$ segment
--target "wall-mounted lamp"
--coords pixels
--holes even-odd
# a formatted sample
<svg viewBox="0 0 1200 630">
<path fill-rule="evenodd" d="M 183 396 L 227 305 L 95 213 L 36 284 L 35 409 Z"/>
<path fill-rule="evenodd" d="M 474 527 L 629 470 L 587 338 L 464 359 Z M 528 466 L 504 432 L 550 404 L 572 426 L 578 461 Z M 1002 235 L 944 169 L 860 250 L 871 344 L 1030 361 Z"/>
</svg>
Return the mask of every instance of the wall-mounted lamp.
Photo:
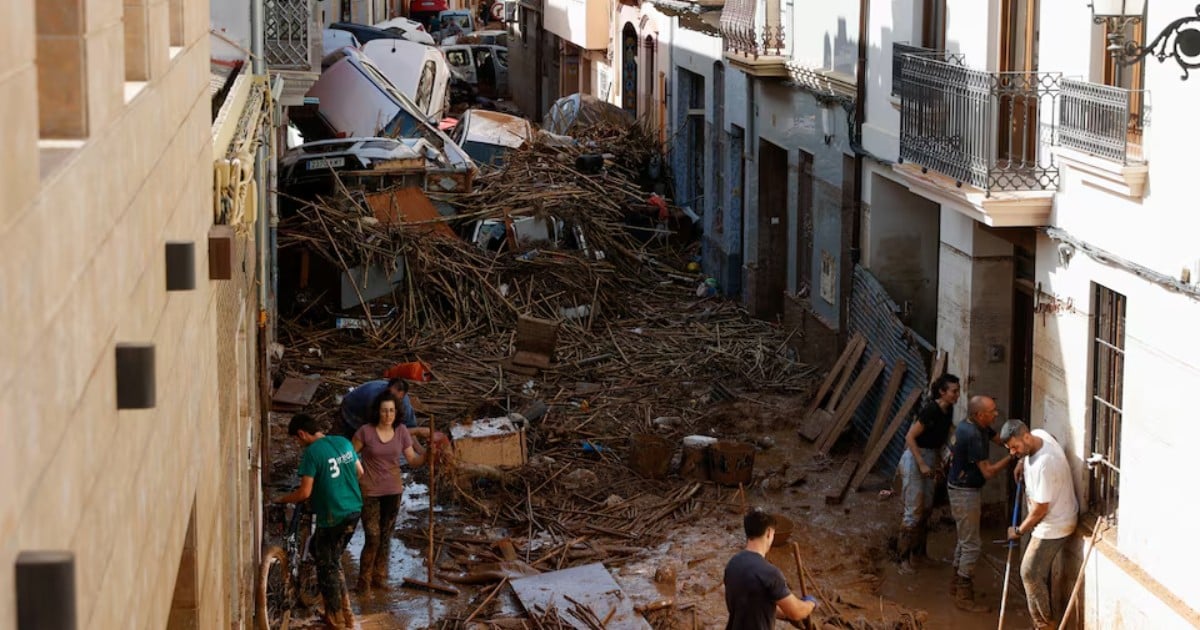
<svg viewBox="0 0 1200 630">
<path fill-rule="evenodd" d="M 1118 64 L 1131 65 L 1150 55 L 1156 56 L 1160 63 L 1169 58 L 1173 58 L 1183 71 L 1182 80 L 1188 80 L 1190 69 L 1200 68 L 1200 4 L 1195 7 L 1195 15 L 1178 19 L 1170 23 L 1147 45 L 1125 39 L 1125 32 L 1130 25 L 1142 22 L 1146 7 L 1146 0 L 1093 0 L 1090 5 L 1094 23 L 1107 26 L 1108 42 L 1107 50 Z"/>
</svg>

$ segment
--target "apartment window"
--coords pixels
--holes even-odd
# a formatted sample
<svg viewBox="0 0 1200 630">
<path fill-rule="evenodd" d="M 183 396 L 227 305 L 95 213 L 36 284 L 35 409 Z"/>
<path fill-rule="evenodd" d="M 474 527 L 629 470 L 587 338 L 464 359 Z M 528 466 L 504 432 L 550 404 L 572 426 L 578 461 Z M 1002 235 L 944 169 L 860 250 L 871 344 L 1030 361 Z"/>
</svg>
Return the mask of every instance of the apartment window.
<svg viewBox="0 0 1200 630">
<path fill-rule="evenodd" d="M 1114 514 L 1118 506 L 1121 432 L 1123 416 L 1123 378 L 1124 374 L 1126 297 L 1098 284 L 1093 284 L 1092 392 L 1090 439 L 1090 455 L 1094 460 L 1097 455 L 1102 459 L 1096 464 L 1090 481 L 1089 508 L 1103 515 Z"/>
</svg>

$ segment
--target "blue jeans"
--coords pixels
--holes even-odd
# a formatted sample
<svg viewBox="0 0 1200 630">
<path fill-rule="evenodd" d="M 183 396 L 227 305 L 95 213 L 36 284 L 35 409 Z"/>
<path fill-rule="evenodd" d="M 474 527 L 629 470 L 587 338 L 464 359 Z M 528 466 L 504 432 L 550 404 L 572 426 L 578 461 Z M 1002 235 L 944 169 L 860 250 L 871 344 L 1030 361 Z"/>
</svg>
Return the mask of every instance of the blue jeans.
<svg viewBox="0 0 1200 630">
<path fill-rule="evenodd" d="M 969 579 L 973 577 L 974 566 L 981 554 L 982 544 L 980 529 L 981 505 L 981 490 L 950 486 L 948 490 L 952 514 L 956 524 L 957 541 L 954 554 L 954 564 L 958 576 Z"/>
<path fill-rule="evenodd" d="M 933 506 L 935 487 L 935 478 L 923 476 L 916 460 L 911 451 L 906 449 L 900 461 L 900 465 L 902 484 L 902 496 L 904 507 L 902 526 L 908 528 L 915 527 L 923 518 L 927 517 Z M 936 469 L 937 453 L 934 449 L 925 449 L 920 449 L 921 458 L 930 469 Z"/>
</svg>

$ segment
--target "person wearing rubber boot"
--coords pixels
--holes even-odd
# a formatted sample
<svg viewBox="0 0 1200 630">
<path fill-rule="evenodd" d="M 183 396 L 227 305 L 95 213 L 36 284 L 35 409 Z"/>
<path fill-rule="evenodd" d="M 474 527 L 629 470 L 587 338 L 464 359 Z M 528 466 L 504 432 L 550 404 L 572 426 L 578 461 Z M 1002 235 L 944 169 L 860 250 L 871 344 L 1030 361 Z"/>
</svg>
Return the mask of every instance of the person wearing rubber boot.
<svg viewBox="0 0 1200 630">
<path fill-rule="evenodd" d="M 948 490 L 952 514 L 956 524 L 957 541 L 954 553 L 955 572 L 953 586 L 956 608 L 972 612 L 987 612 L 991 607 L 975 601 L 973 582 L 975 565 L 982 551 L 982 540 L 980 530 L 981 496 L 984 483 L 1003 471 L 1013 459 L 1010 454 L 995 462 L 988 461 L 988 441 L 1000 442 L 992 426 L 998 416 L 995 400 L 987 396 L 973 396 L 968 402 L 968 418 L 957 425 L 952 453 L 952 463 L 948 481 Z"/>
<path fill-rule="evenodd" d="M 316 566 L 318 586 L 325 604 L 323 621 L 335 630 L 355 628 L 356 624 L 341 564 L 341 558 L 360 519 L 363 503 L 359 482 L 363 467 L 350 441 L 340 436 L 326 436 L 319 428 L 318 421 L 306 414 L 296 414 L 289 422 L 288 433 L 304 447 L 298 472 L 302 482 L 297 490 L 276 499 L 275 503 L 299 503 L 310 499 L 316 522 L 316 530 L 310 542 L 311 550 Z"/>
<path fill-rule="evenodd" d="M 1047 586 L 1053 561 L 1075 530 L 1078 514 L 1078 504 L 1075 494 L 1069 465 L 1063 450 L 1051 434 L 1041 429 L 1031 431 L 1021 420 L 1008 420 L 1001 429 L 1000 438 L 1013 456 L 1021 458 L 1016 473 L 1023 474 L 1026 491 L 1027 517 L 1016 527 L 1009 527 L 1008 540 L 1019 540 L 1024 534 L 1031 534 L 1031 540 L 1024 553 L 1020 568 L 1020 573 L 1027 599 L 1031 621 L 1038 630 L 1056 627 Z"/>
<path fill-rule="evenodd" d="M 906 449 L 900 461 L 904 510 L 897 546 L 900 557 L 899 573 L 908 575 L 915 572 L 913 561 L 924 558 L 929 518 L 933 504 L 935 488 L 935 472 L 941 468 L 941 452 L 946 443 L 953 424 L 953 408 L 960 396 L 960 379 L 953 374 L 944 374 L 934 381 L 928 401 L 910 427 L 905 438 Z"/>
</svg>

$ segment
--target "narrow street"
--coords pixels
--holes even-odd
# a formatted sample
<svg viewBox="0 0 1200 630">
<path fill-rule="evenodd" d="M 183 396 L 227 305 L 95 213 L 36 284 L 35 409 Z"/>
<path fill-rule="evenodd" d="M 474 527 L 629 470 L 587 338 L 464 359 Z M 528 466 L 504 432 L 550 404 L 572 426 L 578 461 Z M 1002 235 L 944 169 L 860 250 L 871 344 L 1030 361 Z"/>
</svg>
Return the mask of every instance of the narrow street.
<svg viewBox="0 0 1200 630">
<path fill-rule="evenodd" d="M 388 589 L 354 597 L 364 628 L 459 628 L 476 621 L 497 628 L 529 618 L 507 580 L 602 562 L 628 600 L 656 628 L 721 628 L 726 615 L 721 582 L 724 563 L 744 544 L 740 515 L 755 505 L 785 516 L 795 524 L 789 539 L 799 544 L 812 592 L 825 604 L 816 616 L 837 628 L 991 628 L 996 615 L 959 613 L 950 597 L 928 597 L 949 585 L 953 521 L 940 520 L 930 548 L 936 561 L 915 580 L 901 578 L 891 555 L 900 507 L 887 479 L 868 476 L 862 491 L 841 498 L 846 456 L 861 457 L 862 446 L 850 432 L 825 454 L 796 433 L 811 398 L 825 374 L 796 360 L 793 336 L 777 325 L 754 319 L 734 301 L 696 294 L 703 277 L 687 269 L 687 257 L 673 240 L 636 241 L 601 189 L 637 200 L 622 168 L 589 176 L 558 165 L 575 150 L 535 147 L 509 154 L 506 166 L 480 178 L 471 197 L 455 202 L 492 216 L 541 198 L 571 198 L 557 213 L 581 226 L 601 257 L 567 249 L 488 252 L 420 225 L 397 221 L 365 224 L 344 212 L 336 193 L 302 209 L 279 229 L 284 248 L 296 243 L 346 266 L 368 254 L 357 243 L 372 243 L 374 257 L 402 250 L 409 261 L 407 312 L 356 328 L 330 329 L 312 325 L 307 301 L 280 331 L 281 371 L 277 377 L 317 384 L 304 410 L 336 427 L 339 399 L 352 387 L 407 362 L 418 362 L 431 377 L 410 382 L 420 426 L 432 420 L 437 430 L 545 406 L 521 431 L 524 449 L 516 462 L 500 467 L 471 464 L 461 453 L 455 466 L 435 472 L 436 578 L 461 590 L 458 596 L 430 595 L 401 587 L 402 578 L 425 579 L 430 479 L 426 469 L 407 470 L 402 515 L 397 524 Z M 696 434 L 755 453 L 743 480 L 713 483 L 710 458 L 701 471 L 686 470 L 680 445 Z M 557 319 L 552 365 L 528 372 L 509 362 L 520 337 L 512 323 L 527 311 Z M 274 412 L 271 430 L 273 495 L 293 488 L 298 447 L 286 434 L 288 413 Z M 617 153 L 637 150 L 639 136 L 595 130 Z M 793 581 L 797 573 L 790 546 L 781 545 L 768 556 Z M 982 567 L 979 585 L 998 605 L 1000 577 Z M 362 530 L 357 531 L 342 564 L 353 581 Z M 653 445 L 660 461 L 648 471 L 637 453 Z M 501 555 L 502 540 L 510 544 L 518 571 Z M 514 184 L 514 172 L 546 186 Z M 584 316 L 560 316 L 584 304 Z M 998 551 L 988 550 L 989 560 L 1004 565 Z M 324 239 L 357 231 L 355 239 Z"/>
</svg>

